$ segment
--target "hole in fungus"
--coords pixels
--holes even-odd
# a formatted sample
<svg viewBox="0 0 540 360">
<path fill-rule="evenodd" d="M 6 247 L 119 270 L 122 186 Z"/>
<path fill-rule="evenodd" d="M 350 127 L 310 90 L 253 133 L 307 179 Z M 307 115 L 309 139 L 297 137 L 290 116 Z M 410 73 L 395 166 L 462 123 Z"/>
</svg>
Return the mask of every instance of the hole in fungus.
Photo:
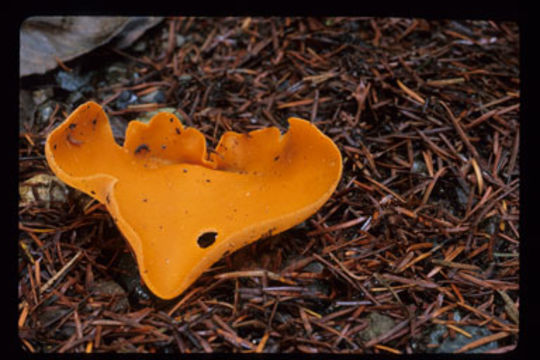
<svg viewBox="0 0 540 360">
<path fill-rule="evenodd" d="M 204 233 L 198 237 L 197 242 L 200 248 L 206 248 L 212 245 L 215 241 L 217 234 L 216 232 L 206 232 Z"/>
<path fill-rule="evenodd" d="M 79 146 L 83 144 L 83 142 L 76 139 L 71 136 L 71 134 L 68 134 L 66 138 L 68 142 L 72 144 L 72 145 Z"/>
<path fill-rule="evenodd" d="M 139 145 L 135 150 L 134 153 L 137 154 L 138 154 L 144 151 L 150 151 L 149 146 L 145 144 L 143 144 Z"/>
</svg>

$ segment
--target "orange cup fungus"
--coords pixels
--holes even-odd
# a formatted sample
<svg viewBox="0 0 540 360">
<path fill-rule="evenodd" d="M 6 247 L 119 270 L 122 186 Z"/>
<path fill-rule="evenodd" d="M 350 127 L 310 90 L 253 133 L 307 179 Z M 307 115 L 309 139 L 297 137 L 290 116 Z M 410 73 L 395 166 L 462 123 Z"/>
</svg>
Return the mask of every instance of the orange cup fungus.
<svg viewBox="0 0 540 360">
<path fill-rule="evenodd" d="M 133 120 L 128 124 L 124 145 L 120 146 L 115 142 L 107 116 L 97 103 L 89 102 L 80 106 L 48 136 L 45 146 L 46 158 L 52 170 L 65 183 L 86 193 L 105 205 L 134 252 L 142 279 L 149 289 L 162 299 L 170 299 L 180 294 L 207 269 L 227 252 L 232 252 L 262 237 L 281 232 L 300 223 L 316 212 L 328 199 L 336 188 L 342 172 L 342 158 L 337 146 L 310 122 L 296 118 L 289 118 L 289 130 L 282 135 L 277 127 L 261 129 L 242 134 L 230 131 L 223 134 L 215 151 L 208 154 L 204 134 L 193 128 L 185 128 L 173 114 L 162 112 L 154 116 L 148 124 Z"/>
</svg>

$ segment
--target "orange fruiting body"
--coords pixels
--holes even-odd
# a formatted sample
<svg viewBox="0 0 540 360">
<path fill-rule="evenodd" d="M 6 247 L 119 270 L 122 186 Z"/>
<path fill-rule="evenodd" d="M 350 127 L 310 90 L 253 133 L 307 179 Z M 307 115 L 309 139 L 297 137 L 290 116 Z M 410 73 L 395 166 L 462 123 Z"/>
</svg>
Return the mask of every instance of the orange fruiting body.
<svg viewBox="0 0 540 360">
<path fill-rule="evenodd" d="M 289 130 L 282 135 L 276 127 L 257 130 L 244 134 L 229 132 L 224 133 L 215 151 L 208 154 L 204 135 L 194 128 L 185 128 L 175 116 L 166 112 L 156 114 L 147 124 L 132 120 L 128 125 L 124 145 L 120 146 L 115 142 L 107 116 L 97 103 L 89 102 L 80 106 L 48 136 L 45 147 L 46 158 L 52 170 L 65 183 L 86 193 L 105 205 L 134 252 L 142 279 L 151 291 L 163 299 L 169 299 L 179 295 L 226 252 L 232 252 L 264 236 L 281 232 L 300 223 L 316 212 L 329 198 L 336 188 L 342 173 L 342 158 L 337 146 L 310 122 L 296 118 L 289 118 Z"/>
</svg>

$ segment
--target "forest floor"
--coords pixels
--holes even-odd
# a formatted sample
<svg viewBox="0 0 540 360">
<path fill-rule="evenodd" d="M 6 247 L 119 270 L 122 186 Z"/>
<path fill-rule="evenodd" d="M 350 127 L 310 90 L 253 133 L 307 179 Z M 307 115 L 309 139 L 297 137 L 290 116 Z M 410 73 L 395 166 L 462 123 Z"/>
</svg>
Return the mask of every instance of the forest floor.
<svg viewBox="0 0 540 360">
<path fill-rule="evenodd" d="M 438 21 L 396 18 L 252 18 L 166 18 L 124 51 L 107 44 L 44 75 L 22 78 L 19 150 L 19 335 L 23 349 L 30 352 L 147 352 L 348 353 L 505 352 L 515 348 L 519 334 L 519 217 L 520 213 L 519 122 L 520 98 L 519 31 L 516 23 L 485 21 Z M 257 242 L 221 259 L 178 298 L 166 301 L 154 297 L 139 281 L 138 272 L 127 244 L 103 205 L 56 180 L 46 161 L 43 146 L 47 135 L 80 104 L 92 99 L 101 104 L 109 116 L 117 142 L 122 143 L 127 122 L 158 109 L 174 111 L 185 124 L 203 131 L 211 150 L 225 131 L 245 132 L 274 125 L 285 131 L 291 115 L 309 120 L 336 142 L 343 156 L 343 176 L 334 194 L 318 213 L 293 229 Z"/>
</svg>

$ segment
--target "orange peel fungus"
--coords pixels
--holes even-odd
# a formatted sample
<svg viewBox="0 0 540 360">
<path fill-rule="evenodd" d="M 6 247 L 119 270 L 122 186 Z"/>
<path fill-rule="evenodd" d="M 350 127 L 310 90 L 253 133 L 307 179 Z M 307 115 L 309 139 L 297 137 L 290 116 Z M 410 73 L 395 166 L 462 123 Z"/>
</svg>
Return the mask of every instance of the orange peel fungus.
<svg viewBox="0 0 540 360">
<path fill-rule="evenodd" d="M 276 126 L 242 134 L 230 131 L 223 134 L 214 152 L 207 153 L 205 135 L 193 128 L 185 128 L 173 114 L 162 112 L 154 116 L 148 124 L 137 121 L 129 121 L 123 146 L 119 146 L 114 139 L 107 115 L 97 103 L 89 102 L 80 106 L 48 136 L 45 147 L 47 161 L 57 177 L 69 185 L 82 191 L 104 204 L 135 254 L 141 277 L 149 289 L 160 298 L 170 299 L 180 294 L 207 269 L 227 252 L 232 252 L 262 237 L 281 232 L 299 224 L 317 211 L 329 198 L 336 188 L 342 173 L 342 157 L 336 145 L 310 122 L 296 118 L 289 118 L 289 130 L 282 135 Z"/>
</svg>

